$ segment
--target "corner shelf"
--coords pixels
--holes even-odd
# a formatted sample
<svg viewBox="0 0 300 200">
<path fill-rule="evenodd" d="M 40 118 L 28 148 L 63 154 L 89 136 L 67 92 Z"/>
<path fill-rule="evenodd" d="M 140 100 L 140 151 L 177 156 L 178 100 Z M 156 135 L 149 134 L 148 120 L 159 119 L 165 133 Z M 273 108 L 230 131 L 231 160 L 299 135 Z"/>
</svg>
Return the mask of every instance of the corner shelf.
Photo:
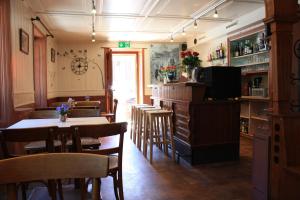
<svg viewBox="0 0 300 200">
<path fill-rule="evenodd" d="M 268 62 L 266 61 L 267 62 L 262 62 L 250 63 L 239 65 L 233 65 L 236 67 L 240 67 L 251 66 L 263 64 L 269 64 L 269 60 Z"/>
<path fill-rule="evenodd" d="M 258 70 L 260 71 L 246 72 L 242 73 L 242 76 L 259 75 L 257 74 L 266 74 L 270 71 L 266 70 Z"/>
<path fill-rule="evenodd" d="M 249 118 L 257 120 L 265 121 L 269 122 L 269 120 L 265 118 L 262 117 L 252 116 Z"/>
<path fill-rule="evenodd" d="M 264 101 L 268 101 L 271 99 L 269 97 L 265 97 L 255 96 L 242 96 L 241 99 L 244 100 L 255 100 Z"/>
<path fill-rule="evenodd" d="M 251 56 L 258 55 L 266 53 L 268 53 L 268 51 L 266 50 L 262 51 L 260 51 L 256 53 L 248 54 L 242 56 L 232 57 L 234 59 L 243 58 Z"/>
</svg>

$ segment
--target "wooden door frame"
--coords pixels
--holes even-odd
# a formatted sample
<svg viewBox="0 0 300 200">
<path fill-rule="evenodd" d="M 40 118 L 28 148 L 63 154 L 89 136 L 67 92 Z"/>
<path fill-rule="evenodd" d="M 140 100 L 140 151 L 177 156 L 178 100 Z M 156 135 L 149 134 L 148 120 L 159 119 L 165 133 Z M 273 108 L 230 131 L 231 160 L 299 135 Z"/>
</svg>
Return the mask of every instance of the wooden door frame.
<svg viewBox="0 0 300 200">
<path fill-rule="evenodd" d="M 136 93 L 137 97 L 137 102 L 135 103 L 139 103 L 140 101 L 140 82 L 145 80 L 139 80 L 141 79 L 140 74 L 139 76 L 140 72 L 140 68 L 139 70 L 140 66 L 139 55 L 139 51 L 121 51 L 113 50 L 112 53 L 112 58 L 114 54 L 115 55 L 120 54 L 122 55 L 122 54 L 126 55 L 124 54 L 131 55 L 135 55 L 136 57 L 136 79 L 137 89 Z M 113 68 L 113 64 L 112 62 L 112 66 Z M 141 78 L 143 79 L 145 78 L 143 77 Z M 112 78 L 113 74 L 111 77 Z"/>
</svg>

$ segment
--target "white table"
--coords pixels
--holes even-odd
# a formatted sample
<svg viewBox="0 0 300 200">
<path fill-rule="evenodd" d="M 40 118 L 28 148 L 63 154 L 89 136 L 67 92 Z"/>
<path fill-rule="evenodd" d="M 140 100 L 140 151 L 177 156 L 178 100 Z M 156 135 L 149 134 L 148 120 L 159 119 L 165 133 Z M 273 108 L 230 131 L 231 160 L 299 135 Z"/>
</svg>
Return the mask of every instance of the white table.
<svg viewBox="0 0 300 200">
<path fill-rule="evenodd" d="M 7 128 L 11 129 L 15 129 L 30 128 L 47 127 L 52 126 L 57 126 L 60 128 L 68 128 L 75 125 L 94 125 L 105 124 L 109 124 L 109 121 L 105 118 L 107 117 L 82 117 L 80 118 L 67 118 L 66 122 L 62 122 L 58 119 L 25 119 L 18 122 Z"/>
</svg>

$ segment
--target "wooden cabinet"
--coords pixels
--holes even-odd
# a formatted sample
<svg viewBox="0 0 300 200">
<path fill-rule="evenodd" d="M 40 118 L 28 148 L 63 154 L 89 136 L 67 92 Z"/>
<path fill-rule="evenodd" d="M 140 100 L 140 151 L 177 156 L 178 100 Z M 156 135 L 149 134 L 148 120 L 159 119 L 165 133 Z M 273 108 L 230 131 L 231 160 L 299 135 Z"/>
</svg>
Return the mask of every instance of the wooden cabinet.
<svg viewBox="0 0 300 200">
<path fill-rule="evenodd" d="M 266 35 L 264 31 L 264 27 L 260 27 L 244 33 L 233 36 L 228 39 L 229 49 L 229 64 L 232 66 L 241 67 L 242 77 L 242 88 L 241 95 L 242 93 L 240 128 L 241 135 L 252 138 L 255 133 L 257 128 L 268 128 L 269 124 L 269 118 L 265 114 L 269 107 L 270 98 L 269 97 L 270 92 L 269 89 L 269 61 L 270 57 L 268 44 L 266 39 Z"/>
<path fill-rule="evenodd" d="M 174 113 L 173 118 L 175 138 L 175 145 L 178 155 L 187 161 L 191 164 L 205 163 L 210 162 L 230 160 L 235 160 L 239 159 L 239 125 L 240 103 L 239 101 L 214 101 L 204 100 L 205 89 L 205 85 L 197 83 L 174 83 L 160 86 L 153 86 L 152 90 L 153 92 L 151 97 L 153 104 L 159 105 L 165 109 L 173 110 Z"/>
</svg>

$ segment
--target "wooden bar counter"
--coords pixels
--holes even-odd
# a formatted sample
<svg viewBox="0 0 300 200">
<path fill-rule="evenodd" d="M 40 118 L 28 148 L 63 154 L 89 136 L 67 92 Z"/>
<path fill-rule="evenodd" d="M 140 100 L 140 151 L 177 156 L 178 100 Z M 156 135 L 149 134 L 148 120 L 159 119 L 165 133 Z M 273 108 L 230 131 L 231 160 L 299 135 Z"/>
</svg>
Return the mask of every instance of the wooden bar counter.
<svg viewBox="0 0 300 200">
<path fill-rule="evenodd" d="M 176 150 L 180 158 L 182 158 L 193 165 L 195 164 L 222 161 L 231 161 L 239 159 L 239 138 L 240 132 L 239 128 L 240 102 L 236 100 L 208 100 L 204 98 L 206 86 L 204 84 L 187 82 L 175 83 L 160 85 L 152 85 L 152 95 L 151 100 L 154 105 L 159 105 L 163 108 L 173 110 L 174 114 L 173 119 Z"/>
</svg>

